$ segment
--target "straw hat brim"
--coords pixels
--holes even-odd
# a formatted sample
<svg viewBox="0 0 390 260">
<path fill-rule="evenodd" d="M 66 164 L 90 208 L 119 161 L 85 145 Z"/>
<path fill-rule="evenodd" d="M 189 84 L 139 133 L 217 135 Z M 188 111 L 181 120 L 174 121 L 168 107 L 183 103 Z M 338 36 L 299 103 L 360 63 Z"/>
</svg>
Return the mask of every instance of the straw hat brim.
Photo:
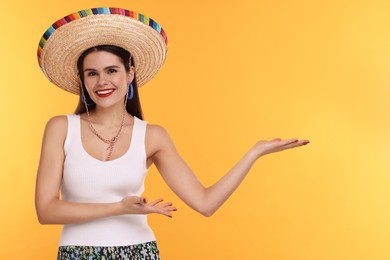
<svg viewBox="0 0 390 260">
<path fill-rule="evenodd" d="M 38 58 L 40 66 L 43 72 L 50 81 L 59 87 L 74 94 L 80 94 L 80 86 L 77 67 L 77 60 L 84 51 L 92 47 L 100 45 L 112 45 L 121 47 L 129 51 L 134 60 L 138 86 L 142 86 L 152 78 L 158 71 L 164 62 L 167 50 L 167 40 L 164 32 L 159 25 L 150 19 L 145 20 L 145 16 L 136 13 L 132 13 L 136 18 L 124 15 L 126 10 L 120 9 L 123 14 L 118 13 L 114 14 L 101 13 L 91 14 L 65 23 L 58 27 L 53 32 L 53 26 L 46 31 L 52 31 L 47 40 L 42 37 L 38 53 Z"/>
</svg>

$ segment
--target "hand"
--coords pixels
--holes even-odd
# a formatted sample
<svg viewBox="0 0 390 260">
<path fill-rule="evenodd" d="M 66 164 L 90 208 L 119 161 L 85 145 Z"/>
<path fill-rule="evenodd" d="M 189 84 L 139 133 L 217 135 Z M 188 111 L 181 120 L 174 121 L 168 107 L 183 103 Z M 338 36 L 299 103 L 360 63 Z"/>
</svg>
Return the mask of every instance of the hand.
<svg viewBox="0 0 390 260">
<path fill-rule="evenodd" d="M 147 199 L 145 198 L 134 196 L 129 196 L 124 198 L 121 202 L 122 205 L 124 209 L 124 214 L 148 214 L 155 213 L 164 215 L 169 217 L 173 217 L 172 216 L 171 212 L 178 210 L 174 207 L 173 207 L 171 202 L 163 203 L 163 199 L 158 199 L 150 203 L 147 203 Z"/>
<path fill-rule="evenodd" d="M 293 139 L 283 140 L 279 138 L 276 138 L 270 141 L 266 141 L 264 140 L 257 142 L 253 148 L 256 153 L 257 157 L 260 157 L 264 155 L 276 152 L 282 151 L 288 149 L 302 146 L 307 144 L 310 143 L 309 140 L 303 140 Z"/>
</svg>

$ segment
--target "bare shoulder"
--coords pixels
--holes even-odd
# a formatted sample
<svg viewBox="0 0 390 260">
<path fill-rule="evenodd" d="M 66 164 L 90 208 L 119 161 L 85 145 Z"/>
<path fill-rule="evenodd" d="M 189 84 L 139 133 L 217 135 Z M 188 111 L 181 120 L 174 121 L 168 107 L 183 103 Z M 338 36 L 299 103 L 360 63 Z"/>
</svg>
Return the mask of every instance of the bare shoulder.
<svg viewBox="0 0 390 260">
<path fill-rule="evenodd" d="M 67 116 L 63 115 L 57 115 L 59 116 L 55 116 L 49 119 L 47 123 L 47 126 L 52 126 L 50 127 L 55 126 L 53 127 L 57 126 L 57 127 L 62 125 L 63 126 L 67 126 Z"/>
<path fill-rule="evenodd" d="M 173 146 L 173 144 L 170 136 L 168 132 L 163 126 L 155 124 L 148 124 L 147 126 L 145 143 L 148 150 L 153 153 L 160 151 L 160 150 L 168 147 Z"/>
<path fill-rule="evenodd" d="M 54 138 L 58 140 L 58 139 L 62 141 L 64 140 L 66 136 L 68 123 L 67 118 L 66 116 L 62 115 L 58 116 L 56 116 L 49 119 L 46 125 L 45 132 L 45 139 L 50 138 L 48 139 L 52 139 Z"/>
<path fill-rule="evenodd" d="M 159 138 L 169 137 L 169 135 L 167 131 L 163 126 L 155 124 L 148 124 L 147 126 L 147 130 L 146 135 L 150 138 L 156 138 L 161 139 Z"/>
<path fill-rule="evenodd" d="M 146 140 L 151 142 L 154 143 L 158 143 L 165 142 L 171 139 L 168 133 L 168 132 L 163 126 L 155 124 L 149 124 L 147 125 L 146 136 Z"/>
</svg>

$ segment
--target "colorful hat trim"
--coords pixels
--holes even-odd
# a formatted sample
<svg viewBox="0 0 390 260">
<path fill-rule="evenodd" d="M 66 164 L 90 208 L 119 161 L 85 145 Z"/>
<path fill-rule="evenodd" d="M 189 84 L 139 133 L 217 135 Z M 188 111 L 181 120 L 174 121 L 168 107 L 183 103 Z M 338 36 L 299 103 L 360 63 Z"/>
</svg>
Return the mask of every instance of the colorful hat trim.
<svg viewBox="0 0 390 260">
<path fill-rule="evenodd" d="M 70 22 L 90 15 L 107 14 L 114 14 L 126 16 L 130 17 L 139 21 L 151 27 L 161 34 L 164 40 L 166 45 L 168 45 L 168 41 L 166 33 L 160 25 L 152 19 L 142 14 L 120 8 L 92 8 L 90 9 L 82 10 L 72 14 L 60 19 L 54 23 L 51 27 L 49 27 L 42 37 L 39 43 L 37 55 L 38 55 L 38 61 L 41 68 L 41 59 L 40 59 L 43 48 L 47 40 L 48 40 L 55 30 L 66 24 Z"/>
</svg>

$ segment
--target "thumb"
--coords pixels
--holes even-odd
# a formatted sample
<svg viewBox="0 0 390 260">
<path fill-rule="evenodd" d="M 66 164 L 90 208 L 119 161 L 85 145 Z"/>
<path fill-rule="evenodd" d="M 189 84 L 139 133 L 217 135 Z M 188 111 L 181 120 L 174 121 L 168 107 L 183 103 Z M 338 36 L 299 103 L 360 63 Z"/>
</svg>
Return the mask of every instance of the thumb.
<svg viewBox="0 0 390 260">
<path fill-rule="evenodd" d="M 145 204 L 147 203 L 147 199 L 143 197 L 137 197 L 139 196 L 135 197 L 134 198 L 134 203 L 141 204 Z"/>
</svg>

